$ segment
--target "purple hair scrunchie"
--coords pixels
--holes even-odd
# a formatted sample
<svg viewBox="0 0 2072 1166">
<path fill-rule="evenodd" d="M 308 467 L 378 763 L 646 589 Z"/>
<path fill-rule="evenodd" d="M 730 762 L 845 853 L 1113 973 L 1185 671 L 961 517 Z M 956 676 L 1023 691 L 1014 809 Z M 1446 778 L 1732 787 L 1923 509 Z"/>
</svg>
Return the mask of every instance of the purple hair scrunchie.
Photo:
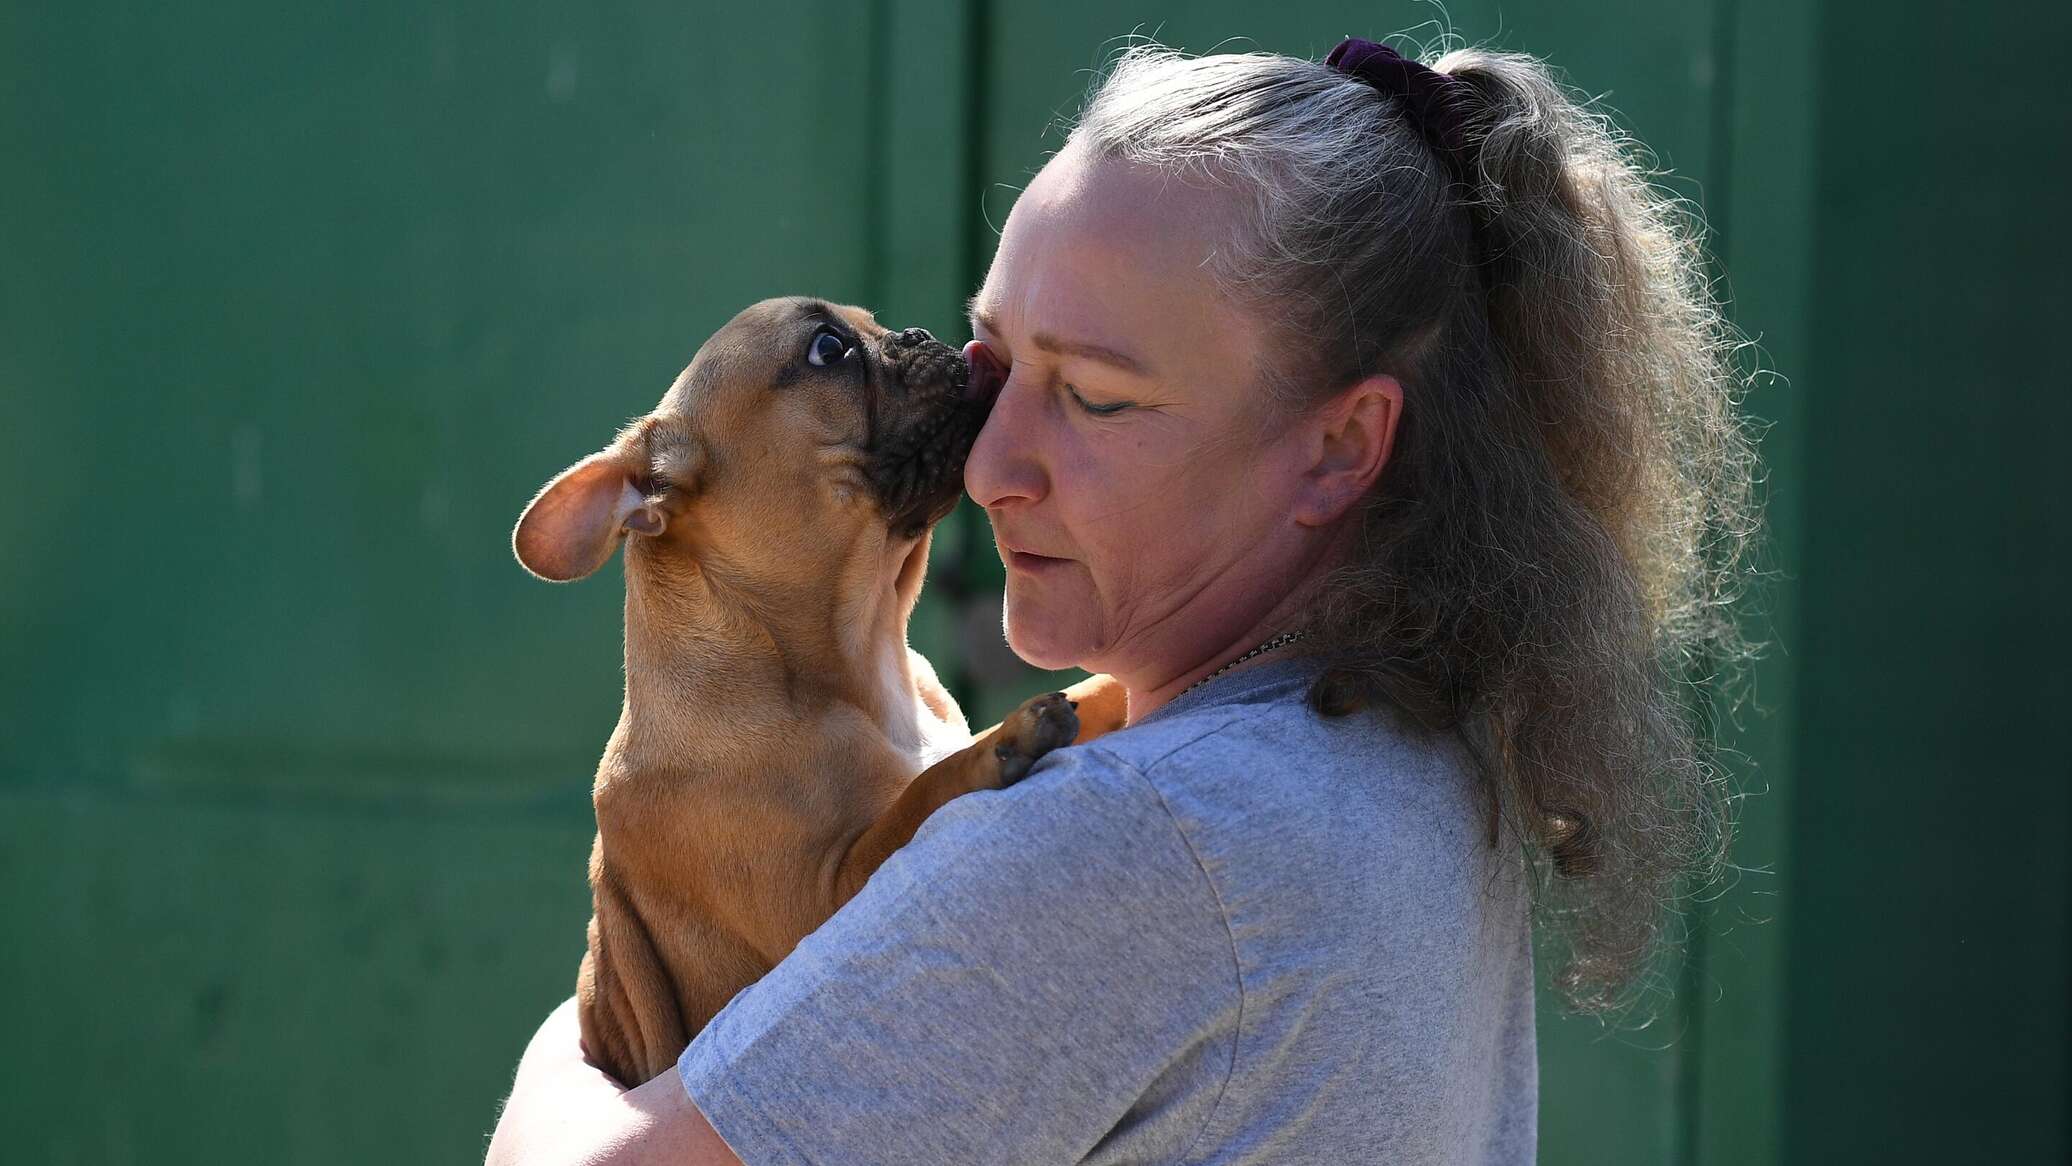
<svg viewBox="0 0 2072 1166">
<path fill-rule="evenodd" d="M 1379 43 L 1352 36 L 1337 44 L 1323 63 L 1401 100 L 1422 136 L 1461 179 L 1472 182 L 1476 172 L 1474 148 L 1465 133 L 1475 96 L 1466 82 L 1430 68 Z"/>
</svg>

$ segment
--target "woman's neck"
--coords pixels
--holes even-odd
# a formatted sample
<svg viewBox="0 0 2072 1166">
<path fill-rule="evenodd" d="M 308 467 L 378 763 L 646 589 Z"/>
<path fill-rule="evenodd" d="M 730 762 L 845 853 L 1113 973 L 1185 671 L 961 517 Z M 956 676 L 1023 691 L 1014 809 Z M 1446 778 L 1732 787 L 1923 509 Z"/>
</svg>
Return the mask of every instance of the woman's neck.
<svg viewBox="0 0 2072 1166">
<path fill-rule="evenodd" d="M 1129 670 L 1108 669 L 1124 686 L 1128 694 L 1128 723 L 1136 723 L 1200 682 L 1276 636 L 1300 627 L 1319 587 L 1339 558 L 1333 551 L 1319 551 L 1296 563 L 1298 570 L 1252 579 L 1243 591 L 1249 596 L 1279 595 L 1278 600 L 1247 613 L 1236 604 L 1219 610 L 1193 610 L 1212 599 L 1206 594 L 1168 620 L 1168 648 L 1163 658 Z M 1311 646 L 1304 642 L 1266 652 L 1232 668 L 1226 675 L 1287 657 L 1287 653 Z"/>
</svg>

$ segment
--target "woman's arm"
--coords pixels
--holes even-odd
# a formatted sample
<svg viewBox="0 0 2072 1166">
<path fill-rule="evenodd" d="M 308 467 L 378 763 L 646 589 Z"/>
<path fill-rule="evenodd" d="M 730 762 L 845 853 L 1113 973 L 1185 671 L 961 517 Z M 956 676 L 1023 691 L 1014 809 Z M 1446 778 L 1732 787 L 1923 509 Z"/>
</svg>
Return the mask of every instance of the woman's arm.
<svg viewBox="0 0 2072 1166">
<path fill-rule="evenodd" d="M 485 1166 L 648 1166 L 669 1163 L 681 1166 L 743 1166 L 690 1099 L 673 1069 L 630 1091 L 583 1058 L 575 1000 L 571 997 L 548 1016 L 521 1057 L 510 1097 L 505 1104 L 489 1146 Z"/>
</svg>

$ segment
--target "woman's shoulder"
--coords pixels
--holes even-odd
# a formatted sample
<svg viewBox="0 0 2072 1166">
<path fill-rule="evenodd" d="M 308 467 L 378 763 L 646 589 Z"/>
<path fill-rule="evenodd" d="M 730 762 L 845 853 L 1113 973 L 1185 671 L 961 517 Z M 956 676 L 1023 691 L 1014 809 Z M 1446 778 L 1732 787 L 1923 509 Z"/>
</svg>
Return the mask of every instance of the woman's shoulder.
<svg viewBox="0 0 2072 1166">
<path fill-rule="evenodd" d="M 968 829 L 986 823 L 1014 836 L 1013 845 L 1056 852 L 1122 845 L 1157 834 L 1177 834 L 1197 857 L 1246 853 L 1268 837 L 1309 847 L 1389 852 L 1408 862 L 1425 862 L 1465 848 L 1473 823 L 1482 820 L 1477 783 L 1456 736 L 1428 732 L 1386 709 L 1331 718 L 1319 715 L 1306 699 L 1312 669 L 1288 662 L 1233 675 L 1185 695 L 1140 723 L 1045 756 L 1015 787 L 958 798 L 935 816 Z"/>
<path fill-rule="evenodd" d="M 1379 708 L 1331 718 L 1318 713 L 1307 700 L 1310 671 L 1286 665 L 1251 680 L 1168 708 L 1143 722 L 1066 751 L 1079 780 L 1120 795 L 1153 797 L 1204 857 L 1227 853 L 1233 860 L 1260 847 L 1364 855 L 1367 861 L 1451 867 L 1471 859 L 1488 820 L 1479 781 L 1458 735 L 1428 731 L 1395 709 Z"/>
<path fill-rule="evenodd" d="M 1384 706 L 1330 718 L 1315 710 L 1307 695 L 1317 667 L 1306 661 L 1292 661 L 1238 675 L 1178 699 L 1144 721 L 1085 745 L 1145 774 L 1168 778 L 1207 777 L 1234 771 L 1270 780 L 1282 776 L 1297 778 L 1324 770 L 1358 770 L 1377 782 L 1407 781 L 1427 785 L 1435 775 L 1456 774 L 1467 766 L 1466 752 L 1455 734 L 1428 731 L 1398 711 Z"/>
</svg>

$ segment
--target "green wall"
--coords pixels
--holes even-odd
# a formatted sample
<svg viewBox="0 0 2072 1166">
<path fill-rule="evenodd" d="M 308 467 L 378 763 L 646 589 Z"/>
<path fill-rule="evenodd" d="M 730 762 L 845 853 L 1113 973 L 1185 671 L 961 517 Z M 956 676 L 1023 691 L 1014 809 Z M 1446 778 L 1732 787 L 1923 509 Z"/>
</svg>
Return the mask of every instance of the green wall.
<svg viewBox="0 0 2072 1166">
<path fill-rule="evenodd" d="M 1783 891 L 1791 902 L 1787 965 L 1789 1142 L 1802 1161 L 2072 1161 L 2067 1062 L 2072 768 L 2052 729 L 2072 706 L 2072 586 L 2064 443 L 2072 428 L 2072 375 L 2060 330 L 2072 308 L 2072 249 L 2062 233 L 2072 131 L 2060 68 L 2020 62 L 2027 45 L 2060 46 L 2072 35 L 2072 11 L 2060 4 L 1967 19 L 1981 45 L 2012 39 L 2004 51 L 1949 50 L 1933 5 L 1826 4 L 1819 39 L 1835 53 L 1820 82 L 1818 214 L 1802 419 L 1803 567 L 1799 573 L 1797 800 Z"/>
<path fill-rule="evenodd" d="M 588 779 L 618 704 L 617 580 L 549 589 L 510 561 L 507 529 L 534 487 L 652 403 L 704 336 L 749 300 L 799 290 L 855 300 L 952 338 L 1001 219 L 1116 39 L 1135 30 L 1199 52 L 1228 42 L 1318 56 L 1345 33 L 1433 32 L 1431 5 L 1237 4 L 490 5 L 164 6 L 98 1 L 0 7 L 0 488 L 0 927 L 0 1010 L 17 1063 L 0 1101 L 9 1160 L 88 1163 L 470 1161 L 533 1024 L 571 988 L 587 913 Z M 2053 72 L 1986 48 L 1998 36 L 2055 45 L 2072 23 L 2061 6 L 1977 11 L 1960 27 L 1936 5 L 1721 0 L 1678 6 L 1597 1 L 1556 6 L 1449 5 L 1456 32 L 1549 57 L 1616 110 L 1709 213 L 1740 321 L 1782 376 L 1759 387 L 1779 583 L 1761 595 L 1775 650 L 1734 726 L 1745 875 L 1700 912 L 1674 1004 L 1648 1030 L 1607 1030 L 1542 1009 L 1543 1161 L 1587 1163 L 2063 1161 L 2068 1154 L 2072 787 L 2046 727 L 2068 702 L 2067 524 L 2054 445 L 2072 421 L 2054 325 L 2070 301 L 2061 218 L 2067 116 Z M 916 639 L 990 715 L 1046 680 L 1001 661 L 991 539 L 966 508 L 943 530 Z"/>
</svg>

